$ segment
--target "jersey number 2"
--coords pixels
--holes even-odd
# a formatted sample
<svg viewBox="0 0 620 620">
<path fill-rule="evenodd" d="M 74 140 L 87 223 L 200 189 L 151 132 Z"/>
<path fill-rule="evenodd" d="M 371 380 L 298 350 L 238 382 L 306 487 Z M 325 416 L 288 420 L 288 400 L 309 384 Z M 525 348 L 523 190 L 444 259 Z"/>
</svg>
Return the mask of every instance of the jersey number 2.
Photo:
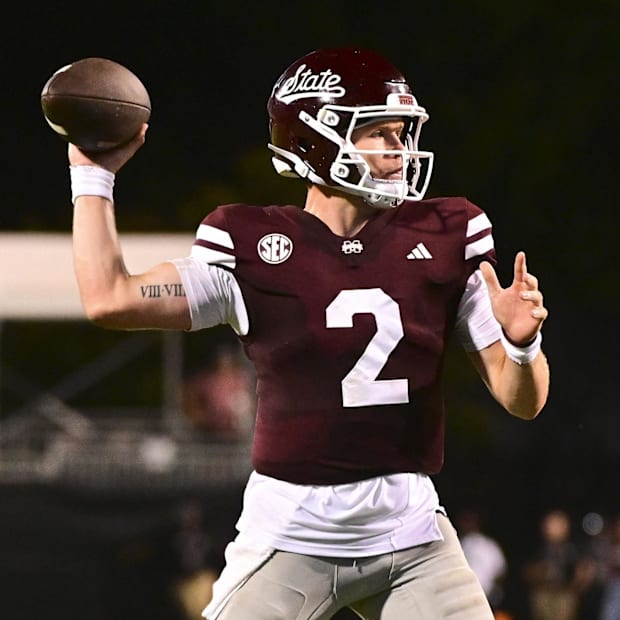
<svg viewBox="0 0 620 620">
<path fill-rule="evenodd" d="M 404 335 L 402 322 L 398 304 L 380 288 L 364 289 L 342 290 L 326 308 L 326 328 L 352 328 L 354 314 L 369 313 L 374 316 L 377 330 L 357 362 L 341 382 L 343 407 L 354 407 L 405 403 L 409 402 L 408 382 L 407 378 L 378 380 L 377 376 L 385 365 L 390 355 Z"/>
</svg>

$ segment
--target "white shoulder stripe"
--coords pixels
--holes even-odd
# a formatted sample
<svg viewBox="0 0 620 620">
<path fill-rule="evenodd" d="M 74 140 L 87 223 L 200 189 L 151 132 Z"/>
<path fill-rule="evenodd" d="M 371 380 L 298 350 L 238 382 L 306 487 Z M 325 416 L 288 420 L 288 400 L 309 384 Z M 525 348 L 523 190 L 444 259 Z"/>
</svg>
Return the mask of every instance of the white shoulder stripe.
<svg viewBox="0 0 620 620">
<path fill-rule="evenodd" d="M 492 226 L 490 221 L 486 214 L 482 213 L 468 221 L 466 236 L 468 238 L 476 234 L 485 229 L 490 228 Z"/>
<path fill-rule="evenodd" d="M 471 243 L 467 244 L 465 247 L 465 260 L 468 260 L 473 257 L 481 255 L 490 250 L 494 247 L 494 241 L 492 235 L 488 234 L 480 239 Z"/>
<path fill-rule="evenodd" d="M 228 232 L 218 228 L 206 224 L 202 224 L 198 227 L 196 236 L 198 239 L 214 243 L 218 245 L 232 249 L 234 248 L 234 244 L 232 238 Z"/>
<path fill-rule="evenodd" d="M 234 269 L 236 265 L 236 260 L 234 255 L 227 253 L 214 250 L 197 245 L 193 245 L 191 251 L 191 256 L 192 256 L 212 265 L 219 265 Z"/>
</svg>

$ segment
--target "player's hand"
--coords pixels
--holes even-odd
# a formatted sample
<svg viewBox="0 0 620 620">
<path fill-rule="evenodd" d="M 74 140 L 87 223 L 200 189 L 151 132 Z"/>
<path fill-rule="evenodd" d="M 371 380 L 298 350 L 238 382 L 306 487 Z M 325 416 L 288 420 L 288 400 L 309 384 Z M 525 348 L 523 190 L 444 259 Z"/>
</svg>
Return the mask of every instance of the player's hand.
<svg viewBox="0 0 620 620">
<path fill-rule="evenodd" d="M 116 173 L 124 166 L 144 143 L 148 125 L 144 124 L 138 134 L 130 141 L 112 149 L 100 152 L 87 152 L 83 151 L 73 144 L 69 144 L 68 151 L 68 157 L 70 165 L 99 166 L 111 172 Z"/>
<path fill-rule="evenodd" d="M 487 286 L 493 312 L 509 340 L 518 346 L 527 344 L 534 339 L 548 315 L 548 311 L 543 304 L 543 296 L 538 287 L 538 279 L 527 271 L 525 252 L 518 252 L 515 258 L 514 267 L 514 275 L 512 283 L 508 288 L 502 288 L 498 280 L 495 270 L 488 262 L 481 263 L 480 269 Z"/>
</svg>

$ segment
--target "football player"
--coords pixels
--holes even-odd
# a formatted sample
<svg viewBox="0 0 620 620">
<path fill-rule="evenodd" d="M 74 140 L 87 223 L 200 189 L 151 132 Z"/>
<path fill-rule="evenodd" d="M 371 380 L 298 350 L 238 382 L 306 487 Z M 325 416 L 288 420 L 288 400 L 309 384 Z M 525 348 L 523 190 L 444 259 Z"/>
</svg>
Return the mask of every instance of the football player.
<svg viewBox="0 0 620 620">
<path fill-rule="evenodd" d="M 139 274 L 127 274 L 117 236 L 113 204 L 114 176 L 144 142 L 146 128 L 129 144 L 104 153 L 89 155 L 70 145 L 75 270 L 85 311 L 92 321 L 107 328 L 199 330 L 226 323 L 237 334 L 256 369 L 258 402 L 253 450 L 253 471 L 247 484 L 237 537 L 226 547 L 226 563 L 203 615 L 210 620 L 324 620 L 346 607 L 365 620 L 441 619 L 491 620 L 492 613 L 478 581 L 466 561 L 454 530 L 429 476 L 442 468 L 444 435 L 442 369 L 447 342 L 454 333 L 494 398 L 511 414 L 526 420 L 535 418 L 547 402 L 549 367 L 541 347 L 541 326 L 548 315 L 536 277 L 528 271 L 524 252 L 515 255 L 513 280 L 505 289 L 498 282 L 491 222 L 483 210 L 463 197 L 425 199 L 434 155 L 419 148 L 420 129 L 429 117 L 400 71 L 381 56 L 368 49 L 338 48 L 313 51 L 292 63 L 277 80 L 268 101 L 271 158 L 278 174 L 302 179 L 308 185 L 305 205 L 267 206 L 232 204 L 214 208 L 197 227 L 195 243 L 188 254 Z"/>
</svg>

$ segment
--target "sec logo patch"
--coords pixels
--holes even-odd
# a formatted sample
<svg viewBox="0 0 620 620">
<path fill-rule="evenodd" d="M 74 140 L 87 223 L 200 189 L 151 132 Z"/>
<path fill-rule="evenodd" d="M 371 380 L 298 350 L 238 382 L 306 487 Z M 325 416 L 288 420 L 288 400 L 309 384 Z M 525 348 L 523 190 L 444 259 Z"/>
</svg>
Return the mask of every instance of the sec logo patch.
<svg viewBox="0 0 620 620">
<path fill-rule="evenodd" d="M 257 248 L 259 256 L 264 262 L 271 264 L 279 264 L 285 261 L 291 256 L 293 248 L 293 242 L 285 235 L 277 233 L 273 233 L 264 236 L 258 241 Z"/>
</svg>

